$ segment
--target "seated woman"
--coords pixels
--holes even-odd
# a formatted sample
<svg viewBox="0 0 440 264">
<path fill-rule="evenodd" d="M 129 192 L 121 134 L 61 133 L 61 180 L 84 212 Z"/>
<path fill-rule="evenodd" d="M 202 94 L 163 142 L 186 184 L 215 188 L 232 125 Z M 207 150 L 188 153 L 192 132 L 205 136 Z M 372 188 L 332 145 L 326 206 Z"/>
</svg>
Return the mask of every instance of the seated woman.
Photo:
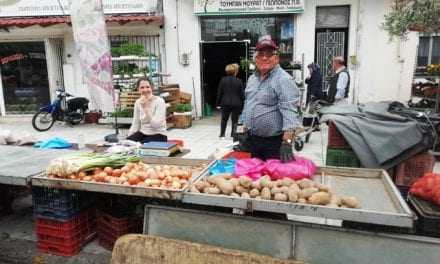
<svg viewBox="0 0 440 264">
<path fill-rule="evenodd" d="M 153 83 L 147 78 L 140 78 L 136 83 L 137 89 L 139 90 L 141 97 L 137 99 L 134 105 L 133 121 L 132 122 L 127 139 L 143 143 L 154 141 L 160 141 L 167 142 L 166 129 L 166 107 L 165 102 L 162 98 L 153 95 Z"/>
</svg>

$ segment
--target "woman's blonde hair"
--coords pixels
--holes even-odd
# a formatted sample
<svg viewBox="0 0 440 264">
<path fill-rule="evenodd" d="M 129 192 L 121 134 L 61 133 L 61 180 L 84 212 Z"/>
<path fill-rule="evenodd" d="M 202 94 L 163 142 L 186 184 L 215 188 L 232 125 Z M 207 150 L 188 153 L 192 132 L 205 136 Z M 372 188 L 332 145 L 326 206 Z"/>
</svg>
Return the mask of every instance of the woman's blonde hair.
<svg viewBox="0 0 440 264">
<path fill-rule="evenodd" d="M 225 71 L 227 75 L 237 75 L 239 70 L 239 65 L 235 63 L 233 64 L 229 64 L 225 67 Z"/>
</svg>

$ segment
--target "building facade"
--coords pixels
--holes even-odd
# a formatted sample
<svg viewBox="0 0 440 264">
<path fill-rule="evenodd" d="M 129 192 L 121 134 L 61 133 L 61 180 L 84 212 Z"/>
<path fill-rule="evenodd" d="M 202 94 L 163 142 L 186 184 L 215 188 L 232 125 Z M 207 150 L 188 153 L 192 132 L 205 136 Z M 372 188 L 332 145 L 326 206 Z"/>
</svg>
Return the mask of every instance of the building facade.
<svg viewBox="0 0 440 264">
<path fill-rule="evenodd" d="M 280 47 L 281 60 L 292 65 L 318 62 L 327 77 L 331 74 L 330 62 L 333 55 L 345 56 L 351 77 L 350 90 L 350 101 L 360 102 L 390 100 L 407 101 L 411 95 L 411 85 L 415 67 L 418 41 L 418 33 L 410 33 L 407 40 L 390 40 L 388 34 L 381 27 L 385 14 L 389 11 L 393 1 L 389 0 L 341 0 L 255 1 L 246 0 L 236 1 L 221 0 L 217 1 L 206 1 L 164 1 L 165 26 L 165 38 L 180 47 L 172 50 L 167 49 L 167 71 L 172 73 L 172 80 L 181 83 L 183 87 L 190 87 L 195 83 L 196 97 L 199 101 L 198 110 L 200 114 L 202 101 L 212 103 L 216 88 L 216 83 L 226 63 L 239 62 L 244 57 L 251 59 L 256 41 L 261 35 L 270 34 L 277 42 Z M 307 71 L 292 70 L 299 84 L 307 75 Z M 190 58 L 183 64 L 181 58 Z"/>
<path fill-rule="evenodd" d="M 154 55 L 158 64 L 155 71 L 170 75 L 163 80 L 169 83 L 178 83 L 183 91 L 193 94 L 194 115 L 201 117 L 204 104 L 214 105 L 218 80 L 223 76 L 225 64 L 239 62 L 241 69 L 239 77 L 245 80 L 253 70 L 249 68 L 258 38 L 264 35 L 271 35 L 278 44 L 282 66 L 295 76 L 297 82 L 301 83 L 308 74 L 305 65 L 311 62 L 319 63 L 326 77 L 331 75 L 330 61 L 333 56 L 344 56 L 351 76 L 350 89 L 350 100 L 355 103 L 360 102 L 388 100 L 407 101 L 411 95 L 411 84 L 416 63 L 418 35 L 412 32 L 405 41 L 398 40 L 390 41 L 388 35 L 381 27 L 384 16 L 389 10 L 393 0 L 184 0 L 103 0 L 106 15 L 108 32 L 112 48 L 127 42 L 142 44 L 149 53 Z M 62 86 L 69 92 L 78 96 L 88 96 L 87 87 L 83 79 L 81 68 L 74 44 L 72 30 L 68 18 L 69 0 L 59 1 L 62 5 L 56 4 L 49 0 L 18 0 L 0 4 L 0 26 L 0 55 L 1 71 L 0 108 L 1 114 L 29 113 L 42 104 L 47 103 L 53 98 L 55 89 Z"/>
<path fill-rule="evenodd" d="M 82 72 L 80 63 L 75 46 L 69 14 L 70 0 L 53 1 L 49 0 L 18 0 L 16 1 L 0 1 L 0 65 L 2 81 L 0 85 L 0 111 L 2 115 L 9 114 L 27 114 L 33 113 L 41 106 L 50 102 L 55 96 L 55 89 L 60 88 L 65 88 L 67 92 L 79 96 L 89 97 L 88 88 Z M 150 58 L 154 57 L 154 67 L 156 71 L 160 71 L 162 57 L 165 53 L 163 39 L 163 15 L 160 1 L 128 0 L 104 0 L 103 4 L 109 38 L 113 50 L 127 43 L 142 45 Z M 114 68 L 116 77 L 124 64 L 140 70 L 151 65 L 147 58 L 146 62 L 126 62 L 114 61 Z M 99 109 L 99 105 L 92 105 L 90 109 Z"/>
</svg>

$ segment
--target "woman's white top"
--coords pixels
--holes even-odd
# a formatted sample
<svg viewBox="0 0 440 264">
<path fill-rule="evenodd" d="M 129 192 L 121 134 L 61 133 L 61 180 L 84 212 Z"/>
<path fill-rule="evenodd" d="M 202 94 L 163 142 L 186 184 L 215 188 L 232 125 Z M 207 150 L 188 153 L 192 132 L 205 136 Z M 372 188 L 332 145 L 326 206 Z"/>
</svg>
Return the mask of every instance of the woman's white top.
<svg viewBox="0 0 440 264">
<path fill-rule="evenodd" d="M 136 99 L 134 106 L 133 120 L 129 132 L 129 136 L 139 131 L 146 135 L 161 134 L 166 136 L 166 106 L 165 102 L 162 98 L 154 95 L 151 102 L 145 110 L 140 103 L 140 99 Z"/>
</svg>

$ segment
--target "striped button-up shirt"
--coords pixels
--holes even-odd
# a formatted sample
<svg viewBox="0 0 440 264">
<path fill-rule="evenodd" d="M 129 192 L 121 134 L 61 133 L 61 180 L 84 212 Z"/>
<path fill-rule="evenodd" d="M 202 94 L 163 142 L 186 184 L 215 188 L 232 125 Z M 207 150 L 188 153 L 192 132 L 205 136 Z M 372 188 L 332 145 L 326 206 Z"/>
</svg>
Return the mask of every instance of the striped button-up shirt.
<svg viewBox="0 0 440 264">
<path fill-rule="evenodd" d="M 292 76 L 291 76 L 278 65 L 270 71 L 264 80 L 259 80 L 260 76 L 257 71 L 249 78 L 245 92 L 245 103 L 242 115 L 244 126 L 249 129 L 252 135 L 264 137 L 276 136 L 281 134 L 285 131 L 295 129 L 299 125 L 297 112 L 298 96 L 298 90 Z"/>
</svg>

